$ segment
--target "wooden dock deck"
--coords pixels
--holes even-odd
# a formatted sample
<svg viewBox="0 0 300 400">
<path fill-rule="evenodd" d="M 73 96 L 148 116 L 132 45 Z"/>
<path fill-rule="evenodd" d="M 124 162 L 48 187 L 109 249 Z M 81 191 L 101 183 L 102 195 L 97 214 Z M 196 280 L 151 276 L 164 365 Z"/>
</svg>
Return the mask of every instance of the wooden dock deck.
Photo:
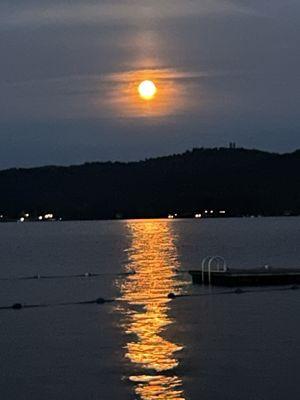
<svg viewBox="0 0 300 400">
<path fill-rule="evenodd" d="M 209 284 L 219 286 L 228 286 L 232 287 L 247 286 L 283 285 L 296 284 L 300 284 L 300 268 L 291 269 L 279 268 L 264 268 L 249 269 L 228 269 L 221 271 L 212 271 L 190 270 L 189 272 L 192 277 L 193 284 Z"/>
</svg>

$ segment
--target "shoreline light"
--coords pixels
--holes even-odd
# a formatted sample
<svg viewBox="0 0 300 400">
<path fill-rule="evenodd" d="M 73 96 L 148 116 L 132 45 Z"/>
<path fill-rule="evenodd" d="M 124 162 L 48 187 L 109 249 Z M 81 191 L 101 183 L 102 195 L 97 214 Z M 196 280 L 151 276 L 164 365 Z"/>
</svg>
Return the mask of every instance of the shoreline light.
<svg viewBox="0 0 300 400">
<path fill-rule="evenodd" d="M 44 215 L 44 219 L 47 220 L 55 218 L 54 217 L 53 213 L 48 213 Z"/>
</svg>

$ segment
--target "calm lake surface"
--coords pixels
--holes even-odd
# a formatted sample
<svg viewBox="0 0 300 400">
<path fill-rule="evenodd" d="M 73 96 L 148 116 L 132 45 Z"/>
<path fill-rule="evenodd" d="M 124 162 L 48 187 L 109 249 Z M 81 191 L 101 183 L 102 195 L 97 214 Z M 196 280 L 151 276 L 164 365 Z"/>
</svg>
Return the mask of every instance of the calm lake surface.
<svg viewBox="0 0 300 400">
<path fill-rule="evenodd" d="M 48 305 L 18 310 L 0 309 L 0 400 L 125 400 L 129 399 L 160 400 L 276 400 L 300 398 L 299 372 L 300 368 L 300 290 L 289 290 L 253 288 L 248 293 L 234 294 L 228 289 L 192 286 L 186 270 L 200 268 L 201 260 L 208 255 L 219 255 L 224 257 L 230 267 L 252 268 L 267 264 L 276 267 L 300 267 L 300 218 L 280 218 L 181 220 L 155 220 L 100 222 L 11 223 L 0 225 L 0 306 L 5 307 L 17 302 L 28 305 Z M 75 304 L 79 302 L 92 301 L 100 297 L 114 301 L 103 304 Z M 185 295 L 174 299 L 166 297 L 171 292 Z M 88 272 L 100 275 L 93 277 L 75 277 Z M 41 279 L 24 279 L 38 275 Z"/>
</svg>

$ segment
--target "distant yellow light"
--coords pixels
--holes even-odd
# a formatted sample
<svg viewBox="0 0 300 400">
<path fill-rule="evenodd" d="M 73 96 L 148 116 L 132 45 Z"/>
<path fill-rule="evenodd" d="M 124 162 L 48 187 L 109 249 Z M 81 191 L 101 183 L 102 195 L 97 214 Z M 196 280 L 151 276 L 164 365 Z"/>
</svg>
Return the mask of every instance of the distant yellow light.
<svg viewBox="0 0 300 400">
<path fill-rule="evenodd" d="M 139 84 L 138 89 L 139 94 L 143 99 L 148 100 L 152 99 L 155 95 L 157 91 L 157 88 L 153 81 L 149 80 L 145 80 Z"/>
</svg>

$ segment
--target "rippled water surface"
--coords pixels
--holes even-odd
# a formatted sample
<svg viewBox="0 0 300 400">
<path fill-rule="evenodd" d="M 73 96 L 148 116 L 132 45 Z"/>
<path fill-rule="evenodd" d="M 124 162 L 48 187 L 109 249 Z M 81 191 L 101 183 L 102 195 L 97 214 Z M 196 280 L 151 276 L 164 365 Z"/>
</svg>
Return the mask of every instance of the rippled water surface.
<svg viewBox="0 0 300 400">
<path fill-rule="evenodd" d="M 300 218 L 259 218 L 255 219 L 155 220 L 100 222 L 76 222 L 0 224 L 0 307 L 8 307 L 17 302 L 27 305 L 22 310 L 0 309 L 0 349 L 1 355 L 0 380 L 1 400 L 101 399 L 186 400 L 190 399 L 273 400 L 300 397 L 298 381 L 300 365 L 300 291 L 283 288 L 261 288 L 242 294 L 236 294 L 229 290 L 192 286 L 186 270 L 200 268 L 201 260 L 208 255 L 222 255 L 231 267 L 251 268 L 263 265 L 300 267 Z M 110 300 L 102 305 L 94 301 L 99 298 Z M 181 296 L 173 298 L 170 293 Z"/>
</svg>

